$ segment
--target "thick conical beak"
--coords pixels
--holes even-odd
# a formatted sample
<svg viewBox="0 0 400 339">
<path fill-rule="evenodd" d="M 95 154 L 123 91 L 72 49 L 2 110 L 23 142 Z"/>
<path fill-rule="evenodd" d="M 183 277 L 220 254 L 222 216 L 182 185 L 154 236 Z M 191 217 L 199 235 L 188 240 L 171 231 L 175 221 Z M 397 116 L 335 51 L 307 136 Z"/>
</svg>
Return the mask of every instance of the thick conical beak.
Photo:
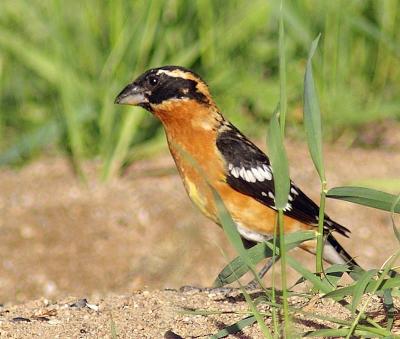
<svg viewBox="0 0 400 339">
<path fill-rule="evenodd" d="M 144 94 L 144 89 L 141 87 L 132 83 L 128 85 L 119 93 L 114 102 L 115 104 L 136 105 L 142 105 L 148 102 Z"/>
</svg>

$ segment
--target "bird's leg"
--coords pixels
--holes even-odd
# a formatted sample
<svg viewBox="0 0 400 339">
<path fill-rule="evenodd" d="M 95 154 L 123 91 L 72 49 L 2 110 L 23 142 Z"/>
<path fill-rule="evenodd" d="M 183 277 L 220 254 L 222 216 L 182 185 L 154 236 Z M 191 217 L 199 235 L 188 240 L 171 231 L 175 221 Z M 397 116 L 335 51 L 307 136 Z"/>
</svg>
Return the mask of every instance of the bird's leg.
<svg viewBox="0 0 400 339">
<path fill-rule="evenodd" d="M 234 292 L 238 290 L 238 288 L 234 287 L 225 287 L 227 286 L 219 287 L 201 287 L 186 285 L 179 288 L 179 291 L 185 293 L 189 293 L 206 292 L 211 293 L 228 295 L 230 293 Z"/>
<path fill-rule="evenodd" d="M 275 259 L 271 258 L 269 258 L 265 264 L 261 269 L 258 274 L 258 278 L 261 280 L 273 265 L 275 262 L 279 260 L 279 256 L 276 256 Z M 255 278 L 245 286 L 246 289 L 251 290 L 255 289 L 259 287 L 258 281 L 259 280 Z"/>
<path fill-rule="evenodd" d="M 225 287 L 227 286 L 219 287 L 205 287 L 205 288 L 194 286 L 182 286 L 178 291 L 187 293 L 192 292 L 192 293 L 199 292 L 204 292 L 220 294 L 229 295 L 227 294 L 240 290 L 236 287 Z M 259 279 L 262 279 L 272 266 L 275 262 L 279 260 L 279 256 L 276 256 L 274 261 L 272 258 L 268 259 L 268 260 L 258 273 Z M 250 282 L 244 286 L 246 290 L 254 290 L 259 288 L 258 279 L 254 279 Z"/>
</svg>

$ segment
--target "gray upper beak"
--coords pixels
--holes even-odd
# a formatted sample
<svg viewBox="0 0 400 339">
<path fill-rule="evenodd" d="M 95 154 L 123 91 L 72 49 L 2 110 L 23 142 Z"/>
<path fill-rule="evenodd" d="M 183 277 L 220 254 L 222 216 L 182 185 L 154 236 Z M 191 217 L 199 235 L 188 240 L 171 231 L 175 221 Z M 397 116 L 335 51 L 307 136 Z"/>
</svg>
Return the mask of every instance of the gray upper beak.
<svg viewBox="0 0 400 339">
<path fill-rule="evenodd" d="M 138 105 L 143 104 L 148 102 L 144 94 L 144 89 L 140 86 L 137 85 L 133 83 L 132 83 L 128 85 L 119 93 L 114 102 L 116 104 L 134 105 Z"/>
</svg>

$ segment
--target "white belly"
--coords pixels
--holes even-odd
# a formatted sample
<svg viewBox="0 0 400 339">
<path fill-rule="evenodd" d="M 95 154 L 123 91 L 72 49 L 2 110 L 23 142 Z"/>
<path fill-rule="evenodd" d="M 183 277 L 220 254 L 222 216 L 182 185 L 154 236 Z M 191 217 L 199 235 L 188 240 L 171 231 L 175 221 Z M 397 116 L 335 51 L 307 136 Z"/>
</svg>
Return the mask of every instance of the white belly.
<svg viewBox="0 0 400 339">
<path fill-rule="evenodd" d="M 251 230 L 245 227 L 240 223 L 239 222 L 235 222 L 239 233 L 242 237 L 248 240 L 256 242 L 262 242 L 267 241 L 273 238 L 273 236 L 269 235 L 262 234 Z"/>
</svg>

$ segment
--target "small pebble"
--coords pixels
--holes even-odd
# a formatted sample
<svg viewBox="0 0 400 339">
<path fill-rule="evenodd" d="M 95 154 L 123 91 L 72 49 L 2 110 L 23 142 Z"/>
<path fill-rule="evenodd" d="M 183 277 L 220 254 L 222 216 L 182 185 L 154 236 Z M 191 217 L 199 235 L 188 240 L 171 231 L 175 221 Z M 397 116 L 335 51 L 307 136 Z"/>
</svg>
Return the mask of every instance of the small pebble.
<svg viewBox="0 0 400 339">
<path fill-rule="evenodd" d="M 81 299 L 76 302 L 69 305 L 71 307 L 82 308 L 87 306 L 87 299 Z"/>
<path fill-rule="evenodd" d="M 166 333 L 165 331 L 164 338 L 167 339 L 182 339 L 184 338 L 179 335 L 170 330 L 169 329 Z"/>
<path fill-rule="evenodd" d="M 13 322 L 31 322 L 31 320 L 27 318 L 21 317 L 16 317 L 11 320 Z"/>
</svg>

